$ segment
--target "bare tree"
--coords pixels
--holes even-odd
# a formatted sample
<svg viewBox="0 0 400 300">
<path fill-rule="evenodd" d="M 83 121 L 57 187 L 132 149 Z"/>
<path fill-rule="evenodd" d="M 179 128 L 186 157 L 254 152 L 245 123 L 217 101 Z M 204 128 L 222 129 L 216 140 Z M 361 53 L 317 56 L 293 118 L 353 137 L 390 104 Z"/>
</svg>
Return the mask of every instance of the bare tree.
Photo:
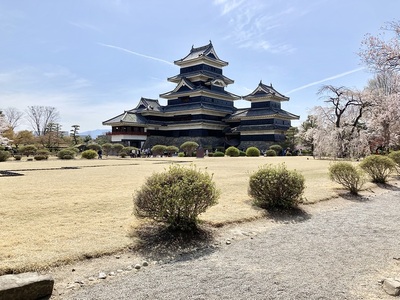
<svg viewBox="0 0 400 300">
<path fill-rule="evenodd" d="M 35 135 L 40 136 L 45 135 L 49 127 L 49 124 L 53 123 L 57 123 L 59 117 L 59 113 L 55 107 L 45 106 L 29 106 L 26 112 L 30 123 L 35 134 Z"/>
<path fill-rule="evenodd" d="M 8 107 L 3 112 L 12 130 L 15 130 L 16 127 L 19 126 L 21 119 L 23 116 L 25 114 L 16 108 L 12 107 Z"/>
</svg>

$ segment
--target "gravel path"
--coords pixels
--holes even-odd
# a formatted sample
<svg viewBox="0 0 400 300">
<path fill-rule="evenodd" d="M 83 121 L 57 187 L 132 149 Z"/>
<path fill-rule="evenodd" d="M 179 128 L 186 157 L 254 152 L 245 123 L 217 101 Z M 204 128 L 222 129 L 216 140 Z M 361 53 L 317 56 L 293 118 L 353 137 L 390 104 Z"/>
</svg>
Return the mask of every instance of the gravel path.
<svg viewBox="0 0 400 300">
<path fill-rule="evenodd" d="M 378 281 L 387 277 L 400 276 L 400 190 L 361 200 L 340 199 L 305 207 L 306 214 L 287 220 L 277 220 L 273 222 L 264 220 L 238 226 L 227 233 L 231 243 L 221 242 L 217 248 L 209 247 L 214 251 L 206 251 L 196 258 L 183 257 L 179 260 L 168 263 L 152 265 L 137 272 L 133 272 L 78 289 L 63 295 L 62 299 L 264 299 L 394 299 L 386 295 Z"/>
</svg>

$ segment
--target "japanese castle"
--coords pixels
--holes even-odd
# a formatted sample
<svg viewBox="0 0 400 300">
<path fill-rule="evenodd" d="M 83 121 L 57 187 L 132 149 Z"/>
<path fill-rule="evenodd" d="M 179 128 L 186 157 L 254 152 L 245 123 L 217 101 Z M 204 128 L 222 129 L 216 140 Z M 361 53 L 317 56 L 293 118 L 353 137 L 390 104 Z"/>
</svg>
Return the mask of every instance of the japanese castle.
<svg viewBox="0 0 400 300">
<path fill-rule="evenodd" d="M 150 148 L 156 144 L 180 146 L 184 141 L 194 141 L 205 148 L 210 148 L 235 146 L 244 150 L 251 146 L 255 146 L 262 150 L 266 149 L 272 144 L 276 144 L 285 140 L 285 132 L 291 127 L 291 120 L 300 119 L 298 116 L 281 109 L 281 103 L 290 99 L 277 91 L 271 85 L 267 85 L 260 82 L 253 92 L 244 96 L 235 95 L 224 89 L 230 84 L 234 84 L 233 80 L 223 75 L 223 67 L 227 66 L 228 62 L 221 60 L 217 55 L 211 42 L 208 45 L 191 49 L 188 55 L 173 63 L 181 68 L 179 74 L 167 79 L 177 85 L 174 89 L 159 96 L 167 100 L 167 105 L 162 106 L 157 99 L 141 98 L 137 106 L 133 109 L 125 111 L 121 114 L 102 123 L 111 126 L 111 142 L 116 142 L 143 149 Z M 234 101 L 243 99 L 250 102 L 250 108 L 235 108 Z"/>
</svg>

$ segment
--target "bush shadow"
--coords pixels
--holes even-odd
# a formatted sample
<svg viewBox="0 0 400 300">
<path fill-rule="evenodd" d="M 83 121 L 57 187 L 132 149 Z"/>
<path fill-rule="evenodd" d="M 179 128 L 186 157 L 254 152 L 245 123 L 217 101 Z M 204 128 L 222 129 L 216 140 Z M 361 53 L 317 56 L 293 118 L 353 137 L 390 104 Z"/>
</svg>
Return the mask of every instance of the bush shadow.
<svg viewBox="0 0 400 300">
<path fill-rule="evenodd" d="M 376 183 L 376 185 L 380 188 L 392 191 L 400 191 L 400 187 L 399 186 L 388 183 L 384 184 L 380 183 Z"/>
<path fill-rule="evenodd" d="M 298 223 L 306 221 L 310 219 L 311 218 L 311 214 L 307 213 L 305 210 L 300 207 L 294 207 L 290 208 L 266 208 L 266 213 L 267 211 L 266 217 L 280 223 Z"/>
<path fill-rule="evenodd" d="M 338 193 L 338 195 L 339 197 L 344 199 L 347 200 L 354 202 L 359 202 L 357 203 L 371 201 L 370 197 L 368 196 L 361 195 L 359 194 L 355 195 L 348 192 L 347 193 L 343 192 L 344 193 Z"/>
<path fill-rule="evenodd" d="M 156 223 L 152 223 L 148 224 L 145 224 L 137 228 L 132 232 L 131 237 L 136 238 L 138 242 L 130 249 L 151 260 L 165 262 L 182 261 L 195 259 L 212 253 L 217 249 L 214 245 L 214 232 L 211 227 L 204 225 L 200 225 L 189 231 L 183 231 L 171 229 L 170 227 Z"/>
</svg>

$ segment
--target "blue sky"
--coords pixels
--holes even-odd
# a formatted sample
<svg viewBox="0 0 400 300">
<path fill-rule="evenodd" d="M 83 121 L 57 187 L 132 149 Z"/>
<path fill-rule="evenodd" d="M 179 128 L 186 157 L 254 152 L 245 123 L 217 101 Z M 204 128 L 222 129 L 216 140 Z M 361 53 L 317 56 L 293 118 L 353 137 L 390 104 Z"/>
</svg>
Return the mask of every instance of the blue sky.
<svg viewBox="0 0 400 300">
<path fill-rule="evenodd" d="M 148 0 L 144 1 L 128 0 L 2 0 L 0 4 L 0 108 L 13 107 L 23 110 L 32 105 L 54 106 L 60 111 L 62 130 L 69 130 L 73 124 L 81 124 L 81 132 L 105 128 L 101 123 L 137 105 L 140 97 L 159 99 L 163 106 L 167 102 L 158 95 L 174 89 L 174 84 L 168 82 L 167 78 L 179 73 L 179 67 L 172 62 L 186 56 L 191 48 L 206 45 L 211 40 L 219 57 L 230 64 L 224 68 L 224 75 L 236 81 L 226 89 L 237 95 L 246 95 L 256 88 L 261 79 L 266 85 L 271 83 L 280 92 L 290 97 L 290 101 L 283 103 L 283 109 L 299 115 L 303 121 L 312 107 L 323 104 L 317 93 L 322 84 L 329 84 L 362 89 L 373 75 L 364 69 L 357 54 L 364 36 L 368 33 L 377 34 L 386 21 L 399 20 L 400 0 L 390 0 L 217 0 L 190 1 L 184 0 Z M 238 101 L 234 103 L 238 107 L 249 106 L 245 101 Z M 29 128 L 27 124 L 22 124 L 17 130 Z"/>
</svg>

